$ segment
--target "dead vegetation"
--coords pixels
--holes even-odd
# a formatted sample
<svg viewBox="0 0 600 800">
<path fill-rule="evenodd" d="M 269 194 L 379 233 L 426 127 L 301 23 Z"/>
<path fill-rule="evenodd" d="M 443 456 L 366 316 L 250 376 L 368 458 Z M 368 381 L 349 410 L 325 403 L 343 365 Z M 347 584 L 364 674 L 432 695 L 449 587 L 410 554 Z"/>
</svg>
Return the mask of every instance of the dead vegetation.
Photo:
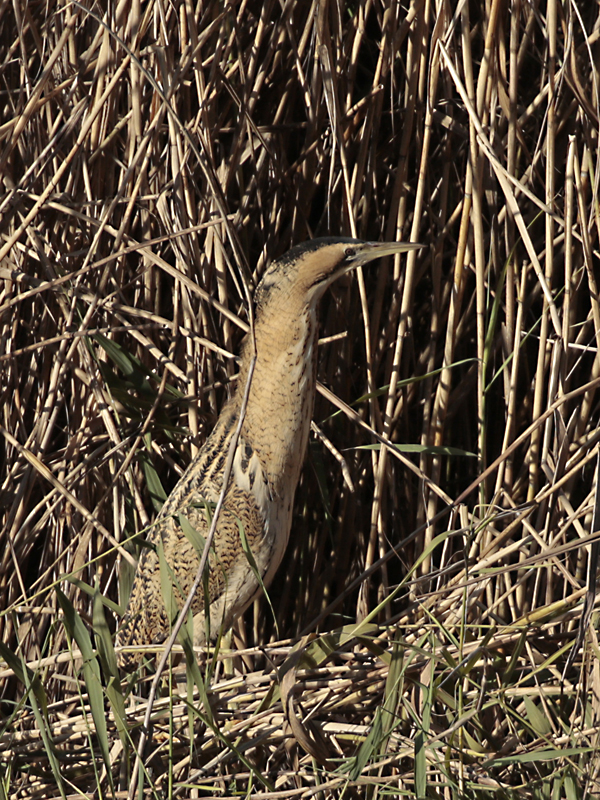
<svg viewBox="0 0 600 800">
<path fill-rule="evenodd" d="M 154 704 L 152 733 L 137 782 L 152 797 L 372 797 L 390 794 L 421 798 L 600 797 L 600 677 L 595 584 L 600 526 L 595 509 L 600 373 L 598 130 L 600 9 L 596 3 L 517 0 L 507 2 L 247 2 L 15 3 L 0 2 L 0 280 L 1 463 L 0 674 L 2 701 L 0 792 L 2 797 L 128 796 L 147 698 L 145 683 L 118 682 L 112 641 L 145 528 L 209 431 L 236 376 L 235 354 L 247 326 L 249 293 L 268 261 L 307 237 L 340 234 L 370 239 L 420 241 L 425 248 L 338 285 L 323 305 L 316 430 L 297 496 L 292 540 L 270 597 L 278 620 L 262 599 L 237 627 L 235 649 L 188 669 L 187 690 L 177 669 Z"/>
</svg>

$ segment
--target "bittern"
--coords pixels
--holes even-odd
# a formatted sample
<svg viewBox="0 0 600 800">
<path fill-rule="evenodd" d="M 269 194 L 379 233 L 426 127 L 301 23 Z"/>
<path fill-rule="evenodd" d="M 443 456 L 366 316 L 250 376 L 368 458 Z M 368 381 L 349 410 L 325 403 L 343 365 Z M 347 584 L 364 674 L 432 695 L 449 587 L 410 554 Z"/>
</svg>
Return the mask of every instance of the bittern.
<svg viewBox="0 0 600 800">
<path fill-rule="evenodd" d="M 254 346 L 249 336 L 243 345 L 236 391 L 223 409 L 210 436 L 167 499 L 148 535 L 153 548 L 145 550 L 140 558 L 126 612 L 117 640 L 119 645 L 156 644 L 167 639 L 171 621 L 165 607 L 160 572 L 159 542 L 173 582 L 173 594 L 181 606 L 193 583 L 199 564 L 198 542 L 204 541 L 210 526 L 210 512 L 222 491 L 225 462 L 239 417 L 252 357 L 256 354 L 255 366 L 227 489 L 208 562 L 208 577 L 192 604 L 194 645 L 205 645 L 207 629 L 212 640 L 243 613 L 260 591 L 258 572 L 267 588 L 281 561 L 288 542 L 294 497 L 307 445 L 315 394 L 319 303 L 327 288 L 340 276 L 375 259 L 419 247 L 405 243 L 375 243 L 346 238 L 320 238 L 296 246 L 269 266 L 255 291 Z M 124 667 L 135 665 L 140 656 L 123 656 Z M 205 598 L 209 604 L 209 614 L 205 615 Z M 249 545 L 253 559 L 246 554 Z"/>
</svg>

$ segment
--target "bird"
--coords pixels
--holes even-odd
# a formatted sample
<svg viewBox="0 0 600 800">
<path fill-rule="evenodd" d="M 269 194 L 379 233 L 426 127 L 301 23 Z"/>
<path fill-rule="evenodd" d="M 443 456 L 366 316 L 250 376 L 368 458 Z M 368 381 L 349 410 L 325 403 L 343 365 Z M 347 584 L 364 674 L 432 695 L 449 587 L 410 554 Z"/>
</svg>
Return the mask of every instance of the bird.
<svg viewBox="0 0 600 800">
<path fill-rule="evenodd" d="M 414 249 L 420 245 L 403 242 L 379 243 L 344 237 L 311 238 L 270 263 L 256 289 L 254 297 L 254 337 L 248 335 L 243 343 L 236 391 L 224 406 L 209 437 L 174 488 L 148 532 L 149 545 L 139 559 L 127 607 L 116 637 L 122 666 L 129 671 L 138 665 L 142 655 L 127 646 L 160 644 L 169 636 L 173 611 L 165 608 L 164 572 L 172 582 L 172 595 L 180 609 L 192 586 L 200 563 L 200 551 L 210 528 L 212 513 L 222 491 L 225 465 L 246 392 L 246 405 L 227 487 L 208 560 L 208 576 L 194 597 L 192 606 L 194 646 L 202 646 L 215 641 L 248 608 L 263 586 L 267 589 L 282 560 L 290 534 L 294 497 L 307 447 L 316 386 L 319 302 L 330 285 L 344 274 L 376 259 Z M 249 390 L 246 386 L 254 354 L 255 360 Z M 161 548 L 164 560 L 161 579 Z"/>
</svg>

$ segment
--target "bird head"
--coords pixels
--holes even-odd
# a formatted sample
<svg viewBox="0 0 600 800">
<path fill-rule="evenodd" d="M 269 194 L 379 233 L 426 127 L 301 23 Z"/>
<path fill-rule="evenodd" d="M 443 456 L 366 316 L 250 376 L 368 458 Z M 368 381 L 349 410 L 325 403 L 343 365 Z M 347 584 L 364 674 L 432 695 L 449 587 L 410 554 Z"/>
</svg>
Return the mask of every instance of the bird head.
<svg viewBox="0 0 600 800">
<path fill-rule="evenodd" d="M 418 244 L 401 242 L 370 242 L 344 237 L 327 237 L 309 240 L 291 249 L 269 266 L 257 288 L 255 298 L 258 309 L 267 302 L 272 292 L 296 294 L 308 305 L 316 304 L 330 285 L 340 276 L 358 267 L 366 264 L 378 258 L 405 252 L 422 247 Z"/>
</svg>

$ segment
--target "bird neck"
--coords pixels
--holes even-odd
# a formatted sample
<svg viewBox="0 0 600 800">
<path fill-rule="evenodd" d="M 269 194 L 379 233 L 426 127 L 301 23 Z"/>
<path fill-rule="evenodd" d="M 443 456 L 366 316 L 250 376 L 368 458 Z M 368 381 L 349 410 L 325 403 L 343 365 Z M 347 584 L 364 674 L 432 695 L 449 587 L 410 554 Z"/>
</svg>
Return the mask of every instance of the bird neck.
<svg viewBox="0 0 600 800">
<path fill-rule="evenodd" d="M 292 494 L 299 476 L 307 443 L 313 407 L 316 371 L 318 321 L 315 307 L 300 303 L 293 303 L 288 297 L 286 303 L 280 303 L 278 308 L 258 309 L 255 327 L 256 359 L 241 436 L 257 454 L 273 490 L 280 496 L 285 495 L 290 485 Z M 236 397 L 240 406 L 245 391 L 251 362 L 254 352 L 252 340 L 249 336 L 243 350 Z"/>
</svg>

